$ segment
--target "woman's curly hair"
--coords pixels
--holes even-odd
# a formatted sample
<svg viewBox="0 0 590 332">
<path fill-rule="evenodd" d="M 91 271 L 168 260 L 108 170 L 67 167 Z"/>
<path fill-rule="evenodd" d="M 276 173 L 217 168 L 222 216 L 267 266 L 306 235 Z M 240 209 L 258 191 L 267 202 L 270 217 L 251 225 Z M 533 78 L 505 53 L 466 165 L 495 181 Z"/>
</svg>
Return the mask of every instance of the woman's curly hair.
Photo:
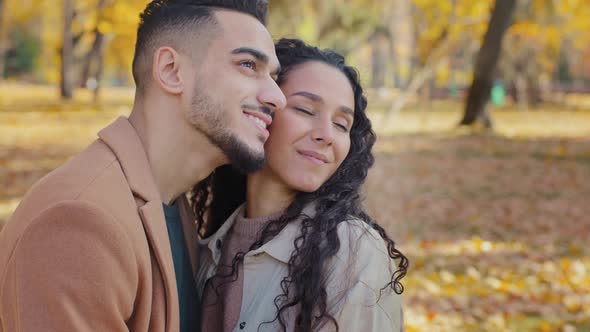
<svg viewBox="0 0 590 332">
<path fill-rule="evenodd" d="M 395 247 L 395 243 L 386 233 L 363 209 L 360 190 L 374 161 L 371 150 L 377 138 L 366 114 L 367 102 L 356 70 L 346 64 L 344 58 L 334 51 L 310 46 L 300 40 L 283 38 L 276 43 L 276 52 L 282 68 L 277 81 L 279 86 L 287 80 L 290 72 L 308 61 L 318 61 L 339 69 L 348 79 L 354 93 L 354 120 L 350 132 L 351 145 L 348 155 L 333 175 L 315 192 L 299 192 L 280 219 L 270 221 L 263 229 L 257 240 L 251 245 L 250 250 L 258 248 L 278 234 L 288 224 L 297 219 L 302 219 L 299 236 L 294 240 L 295 249 L 289 261 L 288 274 L 281 282 L 282 293 L 274 300 L 277 311 L 276 319 L 286 332 L 286 325 L 283 315 L 288 308 L 298 305 L 300 309 L 296 321 L 296 331 L 312 331 L 328 322 L 332 322 L 338 330 L 337 320 L 328 312 L 324 266 L 340 249 L 340 241 L 337 231 L 338 225 L 352 217 L 363 221 L 378 232 L 386 243 L 390 258 L 399 261 L 398 268 L 393 274 L 389 283 L 383 286 L 383 290 L 389 287 L 399 294 L 403 293 L 403 285 L 399 282 L 406 274 L 409 263 L 407 258 Z M 194 187 L 191 199 L 200 233 L 205 237 L 213 234 L 246 198 L 246 177 L 229 166 L 222 166 Z M 228 276 L 216 276 L 210 279 L 233 277 L 217 286 L 218 287 L 237 278 L 237 268 L 246 253 L 240 252 L 232 260 L 232 273 Z M 316 214 L 311 217 L 302 215 L 303 208 L 312 202 L 315 206 Z"/>
</svg>

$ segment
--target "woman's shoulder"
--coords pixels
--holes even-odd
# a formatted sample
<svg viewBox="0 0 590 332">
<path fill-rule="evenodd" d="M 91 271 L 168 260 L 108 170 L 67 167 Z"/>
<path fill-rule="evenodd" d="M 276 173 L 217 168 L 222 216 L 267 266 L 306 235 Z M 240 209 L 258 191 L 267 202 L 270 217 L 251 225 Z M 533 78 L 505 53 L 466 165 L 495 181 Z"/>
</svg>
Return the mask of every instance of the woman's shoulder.
<svg viewBox="0 0 590 332">
<path fill-rule="evenodd" d="M 351 217 L 342 222 L 338 226 L 338 234 L 342 249 L 346 249 L 347 246 L 355 250 L 350 254 L 358 253 L 356 254 L 374 254 L 378 257 L 385 256 L 389 257 L 386 242 L 378 232 L 366 222 L 357 218 Z"/>
<path fill-rule="evenodd" d="M 363 220 L 356 218 L 349 218 L 338 225 L 338 235 L 340 242 L 340 247 L 336 255 L 335 266 L 336 271 L 346 267 L 348 275 L 356 276 L 360 279 L 377 279 L 380 284 L 385 276 L 390 278 L 395 269 L 395 262 L 391 259 L 387 245 L 385 241 L 378 232 Z"/>
<path fill-rule="evenodd" d="M 354 313 L 366 313 L 370 316 L 375 313 L 372 309 L 385 313 L 386 320 L 377 319 L 381 323 L 386 322 L 388 327 L 397 326 L 400 319 L 397 314 L 401 312 L 401 299 L 388 286 L 397 267 L 396 263 L 390 256 L 386 242 L 376 230 L 369 224 L 357 218 L 349 218 L 338 225 L 338 236 L 341 243 L 337 253 L 328 268 L 327 288 L 331 303 L 335 312 L 345 311 L 344 317 Z"/>
</svg>

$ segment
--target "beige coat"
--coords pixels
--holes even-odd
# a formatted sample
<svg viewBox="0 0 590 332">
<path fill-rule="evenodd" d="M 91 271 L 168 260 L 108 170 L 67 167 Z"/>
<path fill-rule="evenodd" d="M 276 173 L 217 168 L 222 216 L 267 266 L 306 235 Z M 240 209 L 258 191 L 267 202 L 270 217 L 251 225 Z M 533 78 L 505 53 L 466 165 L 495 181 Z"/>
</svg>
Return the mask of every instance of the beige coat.
<svg viewBox="0 0 590 332">
<path fill-rule="evenodd" d="M 395 267 L 389 256 L 384 242 L 377 232 L 370 228 L 362 221 L 352 219 L 340 224 L 338 230 L 341 246 L 335 257 L 328 265 L 328 277 L 327 281 L 328 305 L 330 312 L 337 320 L 341 331 L 362 332 L 403 331 L 403 320 L 401 296 L 396 294 L 389 288 L 380 294 L 380 290 L 390 281 Z M 280 331 L 278 322 L 260 325 L 273 320 L 276 314 L 274 302 L 277 295 L 282 294 L 280 282 L 288 273 L 288 262 L 294 249 L 293 240 L 298 236 L 300 220 L 289 224 L 274 238 L 258 249 L 248 252 L 244 258 L 244 281 L 240 317 L 234 331 Z M 228 219 L 216 233 L 205 239 L 199 241 L 200 265 L 197 278 L 198 295 L 203 296 L 205 282 L 214 275 L 220 260 L 223 241 L 238 215 L 245 209 L 243 204 Z M 293 331 L 297 307 L 287 312 L 287 331 Z M 323 327 L 321 331 L 333 331 L 333 323 Z M 313 215 L 313 208 L 309 207 L 302 212 L 308 215 Z"/>
<path fill-rule="evenodd" d="M 67 163 L 40 180 L 27 194 L 0 234 L 0 332 L 41 331 L 179 331 L 179 315 L 177 289 L 170 245 L 160 196 L 155 185 L 145 151 L 134 129 L 126 118 L 120 118 L 99 133 L 99 139 Z M 197 266 L 195 244 L 196 234 L 192 216 L 183 197 L 181 208 L 187 243 L 193 266 Z"/>
</svg>

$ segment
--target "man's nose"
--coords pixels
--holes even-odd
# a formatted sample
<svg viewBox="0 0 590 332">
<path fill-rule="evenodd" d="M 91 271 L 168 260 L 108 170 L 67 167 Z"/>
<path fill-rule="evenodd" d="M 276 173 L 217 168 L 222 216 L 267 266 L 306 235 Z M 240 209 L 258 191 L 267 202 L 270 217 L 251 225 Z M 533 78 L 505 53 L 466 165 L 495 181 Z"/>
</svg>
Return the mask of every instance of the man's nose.
<svg viewBox="0 0 590 332">
<path fill-rule="evenodd" d="M 282 110 L 286 105 L 286 99 L 283 93 L 279 87 L 273 79 L 260 91 L 258 98 L 260 103 L 267 107 L 271 108 L 273 111 Z"/>
</svg>

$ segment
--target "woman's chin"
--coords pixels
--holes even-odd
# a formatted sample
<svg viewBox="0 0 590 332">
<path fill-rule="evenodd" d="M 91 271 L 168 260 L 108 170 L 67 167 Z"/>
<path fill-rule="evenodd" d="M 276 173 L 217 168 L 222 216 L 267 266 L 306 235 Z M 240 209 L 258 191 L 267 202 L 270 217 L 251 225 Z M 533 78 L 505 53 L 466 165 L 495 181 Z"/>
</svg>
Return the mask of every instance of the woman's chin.
<svg viewBox="0 0 590 332">
<path fill-rule="evenodd" d="M 322 184 L 310 183 L 298 183 L 291 187 L 295 190 L 299 192 L 302 192 L 309 193 L 317 191 L 321 185 Z"/>
</svg>

